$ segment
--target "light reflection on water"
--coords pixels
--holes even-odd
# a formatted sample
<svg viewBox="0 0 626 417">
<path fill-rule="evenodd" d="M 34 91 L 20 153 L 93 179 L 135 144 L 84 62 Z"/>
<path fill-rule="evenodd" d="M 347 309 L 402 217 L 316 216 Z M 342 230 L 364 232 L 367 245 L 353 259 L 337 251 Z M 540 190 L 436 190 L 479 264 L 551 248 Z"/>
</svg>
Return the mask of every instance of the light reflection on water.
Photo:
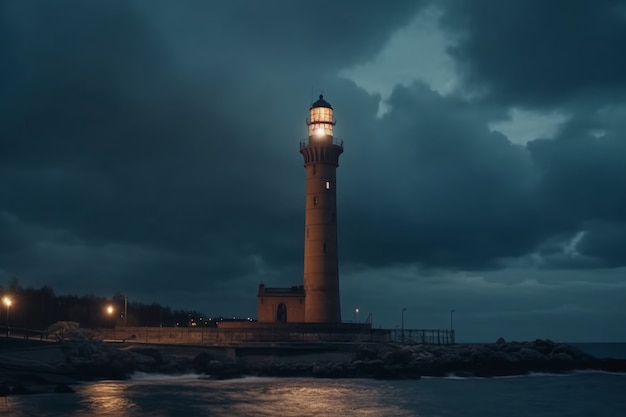
<svg viewBox="0 0 626 417">
<path fill-rule="evenodd" d="M 125 417 L 134 415 L 136 404 L 126 395 L 125 384 L 119 381 L 104 381 L 94 384 L 82 386 L 80 390 L 81 396 L 83 397 L 82 402 L 84 412 L 88 415 L 111 416 Z"/>
<path fill-rule="evenodd" d="M 5 404 L 0 401 L 0 417 L 114 416 L 118 417 L 269 416 L 335 416 L 404 417 L 409 416 L 432 417 L 500 417 L 504 415 L 511 417 L 553 417 L 558 416 L 579 417 L 595 415 L 622 415 L 626 405 L 626 400 L 623 396 L 626 375 L 592 373 L 563 376 L 534 376 L 498 379 L 449 379 L 439 378 L 403 381 L 337 380 L 294 378 L 247 378 L 224 381 L 193 379 L 187 376 L 181 378 L 145 376 L 138 380 L 122 381 L 102 381 L 76 386 L 76 394 L 48 394 L 8 397 Z"/>
<path fill-rule="evenodd" d="M 355 390 L 353 385 L 347 385 L 339 381 L 329 380 L 312 380 L 292 380 L 290 385 L 279 385 L 271 384 L 255 386 L 255 395 L 251 397 L 245 383 L 237 385 L 233 384 L 229 395 L 232 401 L 222 412 L 214 415 L 223 416 L 233 415 L 242 416 L 323 416 L 357 415 L 362 416 L 410 416 L 414 414 L 388 403 L 389 398 L 381 399 L 381 387 L 362 386 L 361 389 Z"/>
<path fill-rule="evenodd" d="M 406 417 L 415 414 L 402 408 L 402 401 L 392 387 L 381 382 L 309 379 L 248 378 L 224 381 L 192 380 L 177 381 L 169 378 L 159 380 L 119 381 L 103 381 L 77 388 L 81 406 L 69 414 L 53 414 L 49 415 L 112 416 L 126 417 L 135 416 L 214 416 L 218 417 L 233 416 L 350 416 L 354 415 L 375 417 L 390 416 Z M 355 382 L 360 386 L 355 390 Z"/>
</svg>

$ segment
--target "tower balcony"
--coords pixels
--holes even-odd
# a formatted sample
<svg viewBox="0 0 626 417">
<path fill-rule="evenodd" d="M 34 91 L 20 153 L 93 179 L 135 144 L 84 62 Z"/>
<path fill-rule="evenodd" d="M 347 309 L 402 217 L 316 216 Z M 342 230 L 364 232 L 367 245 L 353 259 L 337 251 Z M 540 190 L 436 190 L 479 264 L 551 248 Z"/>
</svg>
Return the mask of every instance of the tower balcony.
<svg viewBox="0 0 626 417">
<path fill-rule="evenodd" d="M 300 149 L 310 146 L 325 146 L 332 145 L 337 146 L 343 149 L 343 141 L 335 137 L 322 137 L 322 138 L 314 136 L 315 137 L 309 137 L 305 138 L 300 141 Z"/>
</svg>

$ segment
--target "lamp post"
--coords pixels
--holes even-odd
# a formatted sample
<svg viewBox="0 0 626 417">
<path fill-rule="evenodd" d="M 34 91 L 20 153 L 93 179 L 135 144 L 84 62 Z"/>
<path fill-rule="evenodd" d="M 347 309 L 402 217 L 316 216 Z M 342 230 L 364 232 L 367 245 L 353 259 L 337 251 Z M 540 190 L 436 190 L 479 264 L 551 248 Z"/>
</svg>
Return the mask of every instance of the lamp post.
<svg viewBox="0 0 626 417">
<path fill-rule="evenodd" d="M 401 327 L 401 342 L 404 343 L 404 314 L 406 310 L 406 308 L 402 308 L 402 312 Z"/>
<path fill-rule="evenodd" d="M 124 304 L 123 315 L 120 315 L 121 318 L 123 318 L 123 327 L 127 327 L 128 321 L 127 323 L 128 303 L 128 297 L 126 294 L 116 293 L 113 297 L 114 301 L 116 299 L 115 304 L 117 304 L 122 296 L 124 300 Z"/>
<path fill-rule="evenodd" d="M 356 323 L 360 322 L 359 321 L 359 308 L 357 308 L 355 309 Z"/>
<path fill-rule="evenodd" d="M 106 306 L 105 310 L 108 316 L 108 323 L 110 326 L 112 317 L 113 317 L 114 309 L 113 305 L 110 304 Z"/>
<path fill-rule="evenodd" d="M 7 308 L 7 314 L 6 321 L 7 331 L 7 335 L 6 333 L 7 339 L 10 335 L 10 325 L 9 321 L 10 313 L 10 308 L 12 304 L 12 300 L 8 297 L 6 295 L 3 299 L 3 301 Z"/>
<path fill-rule="evenodd" d="M 452 344 L 454 344 L 454 330 L 453 319 L 455 310 L 453 308 L 450 312 L 450 332 L 451 332 L 450 336 Z"/>
</svg>

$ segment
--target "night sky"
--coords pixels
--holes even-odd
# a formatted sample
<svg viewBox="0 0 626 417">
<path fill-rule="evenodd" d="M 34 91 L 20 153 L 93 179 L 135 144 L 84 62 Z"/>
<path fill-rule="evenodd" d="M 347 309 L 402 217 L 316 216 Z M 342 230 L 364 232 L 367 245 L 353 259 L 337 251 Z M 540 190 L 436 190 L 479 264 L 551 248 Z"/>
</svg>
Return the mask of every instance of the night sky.
<svg viewBox="0 0 626 417">
<path fill-rule="evenodd" d="M 606 0 L 314 1 L 273 0 L 253 1 L 33 1 L 0 1 L 0 284 L 6 287 L 15 276 L 21 286 L 51 286 L 58 294 L 127 294 L 130 301 L 153 302 L 225 316 L 256 316 L 257 285 L 286 286 L 302 284 L 305 171 L 299 149 L 310 105 L 322 91 L 335 110 L 335 135 L 345 143 L 337 173 L 340 274 L 343 320 L 364 320 L 371 312 L 375 326 L 398 327 L 404 306 L 406 328 L 449 328 L 452 308 L 459 341 L 550 338 L 557 341 L 626 341 L 626 2 Z"/>
</svg>

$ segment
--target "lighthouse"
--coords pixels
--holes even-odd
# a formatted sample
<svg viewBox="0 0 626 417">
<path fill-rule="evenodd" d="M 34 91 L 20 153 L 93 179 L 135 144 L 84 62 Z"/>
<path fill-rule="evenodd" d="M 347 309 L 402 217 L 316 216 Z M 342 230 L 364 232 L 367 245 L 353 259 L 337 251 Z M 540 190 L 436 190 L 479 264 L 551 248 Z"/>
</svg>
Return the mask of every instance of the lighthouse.
<svg viewBox="0 0 626 417">
<path fill-rule="evenodd" d="M 318 100 L 311 105 L 306 123 L 308 127 L 308 137 L 300 142 L 300 152 L 303 156 L 306 173 L 306 189 L 304 244 L 304 322 L 319 323 L 341 323 L 341 317 L 339 287 L 337 235 L 337 208 L 336 199 L 337 191 L 336 174 L 339 158 L 343 151 L 343 143 L 334 137 L 333 128 L 336 123 L 331 105 L 320 95 Z"/>
</svg>

